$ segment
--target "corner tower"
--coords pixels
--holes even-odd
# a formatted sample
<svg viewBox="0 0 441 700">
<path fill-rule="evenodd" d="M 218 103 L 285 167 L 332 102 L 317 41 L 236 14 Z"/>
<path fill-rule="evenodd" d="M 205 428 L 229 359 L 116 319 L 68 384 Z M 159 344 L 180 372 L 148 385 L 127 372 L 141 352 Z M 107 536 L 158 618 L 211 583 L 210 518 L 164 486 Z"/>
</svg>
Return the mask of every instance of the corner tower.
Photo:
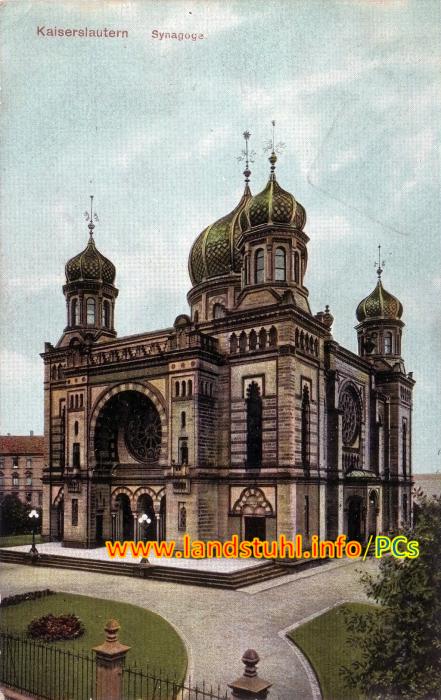
<svg viewBox="0 0 441 700">
<path fill-rule="evenodd" d="M 118 290 L 114 285 L 116 273 L 115 266 L 96 247 L 93 235 L 94 227 L 94 220 L 98 220 L 93 211 L 93 196 L 91 196 L 91 204 L 90 213 L 85 213 L 88 220 L 89 240 L 85 249 L 66 263 L 65 269 L 66 283 L 62 288 L 66 299 L 67 323 L 58 347 L 66 346 L 76 339 L 81 342 L 98 342 L 111 339 L 117 336 L 114 327 L 114 316 L 115 300 L 118 294 Z"/>
</svg>

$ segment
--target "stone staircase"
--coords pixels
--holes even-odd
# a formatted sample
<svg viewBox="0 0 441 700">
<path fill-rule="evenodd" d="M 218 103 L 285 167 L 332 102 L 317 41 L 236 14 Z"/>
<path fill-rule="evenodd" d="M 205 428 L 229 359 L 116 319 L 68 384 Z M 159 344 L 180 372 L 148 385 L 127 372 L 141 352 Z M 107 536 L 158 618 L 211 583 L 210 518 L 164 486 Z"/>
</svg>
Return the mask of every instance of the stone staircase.
<svg viewBox="0 0 441 700">
<path fill-rule="evenodd" d="M 130 563 L 113 560 L 109 561 L 49 554 L 41 554 L 37 561 L 33 561 L 28 552 L 0 549 L 0 562 L 12 564 L 28 565 L 75 570 L 114 575 L 130 576 L 181 584 L 229 589 L 235 590 L 244 587 L 283 576 L 288 572 L 285 568 L 271 561 L 265 561 L 261 564 L 230 572 L 223 572 L 196 570 L 186 568 L 156 565 L 143 566 L 138 563 Z"/>
</svg>

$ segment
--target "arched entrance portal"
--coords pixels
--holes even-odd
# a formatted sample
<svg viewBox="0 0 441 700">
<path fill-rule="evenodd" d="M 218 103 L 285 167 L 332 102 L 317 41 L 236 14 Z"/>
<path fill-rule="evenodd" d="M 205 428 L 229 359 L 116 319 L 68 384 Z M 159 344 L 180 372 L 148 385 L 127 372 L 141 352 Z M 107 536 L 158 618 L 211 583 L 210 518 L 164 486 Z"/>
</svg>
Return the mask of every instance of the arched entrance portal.
<svg viewBox="0 0 441 700">
<path fill-rule="evenodd" d="M 234 505 L 232 510 L 234 514 L 241 515 L 243 519 L 242 528 L 242 536 L 244 540 L 251 541 L 256 538 L 262 541 L 268 539 L 267 524 L 267 518 L 273 516 L 273 509 L 262 490 L 257 487 L 251 487 L 243 490 L 239 498 Z"/>
<path fill-rule="evenodd" d="M 349 498 L 348 505 L 348 539 L 351 540 L 361 541 L 362 537 L 362 498 L 357 496 Z"/>
<path fill-rule="evenodd" d="M 51 539 L 57 541 L 62 541 L 64 536 L 64 495 L 63 488 L 60 489 L 52 504 L 51 511 Z"/>
<path fill-rule="evenodd" d="M 133 516 L 130 504 L 130 500 L 127 494 L 121 493 L 116 498 L 117 509 L 116 520 L 116 539 L 121 540 L 133 540 L 134 531 L 133 524 Z"/>
</svg>

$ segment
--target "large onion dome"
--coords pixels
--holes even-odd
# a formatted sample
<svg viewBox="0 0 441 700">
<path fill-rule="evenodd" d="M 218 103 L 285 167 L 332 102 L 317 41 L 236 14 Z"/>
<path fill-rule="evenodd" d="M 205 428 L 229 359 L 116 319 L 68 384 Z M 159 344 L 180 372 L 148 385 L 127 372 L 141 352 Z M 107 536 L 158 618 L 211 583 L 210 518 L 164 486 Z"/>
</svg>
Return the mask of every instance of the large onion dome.
<svg viewBox="0 0 441 700">
<path fill-rule="evenodd" d="M 67 282 L 71 282 L 83 280 L 90 280 L 99 281 L 110 284 L 114 284 L 116 273 L 116 269 L 112 262 L 103 255 L 96 247 L 93 237 L 93 231 L 94 225 L 89 223 L 90 237 L 87 245 L 85 249 L 66 263 L 65 270 L 66 278 Z"/>
<path fill-rule="evenodd" d="M 361 301 L 358 306 L 356 312 L 356 316 L 359 322 L 371 319 L 376 319 L 399 320 L 403 312 L 403 307 L 400 301 L 383 287 L 381 279 L 379 279 L 375 288 L 370 295 Z"/>
<path fill-rule="evenodd" d="M 189 271 L 193 286 L 205 280 L 231 273 L 241 273 L 241 258 L 238 248 L 238 241 L 241 231 L 239 220 L 241 214 L 246 204 L 251 198 L 251 194 L 248 184 L 246 184 L 245 191 L 238 205 L 228 214 L 204 229 L 194 242 L 189 255 Z"/>
<path fill-rule="evenodd" d="M 274 171 L 277 158 L 274 151 L 270 157 L 271 169 L 271 174 L 268 182 L 266 186 L 263 190 L 248 201 L 241 216 L 240 224 L 243 230 L 253 227 L 271 224 L 278 224 L 289 225 L 299 230 L 304 228 L 306 221 L 306 212 L 302 205 L 297 202 L 293 195 L 283 189 L 276 180 Z"/>
</svg>

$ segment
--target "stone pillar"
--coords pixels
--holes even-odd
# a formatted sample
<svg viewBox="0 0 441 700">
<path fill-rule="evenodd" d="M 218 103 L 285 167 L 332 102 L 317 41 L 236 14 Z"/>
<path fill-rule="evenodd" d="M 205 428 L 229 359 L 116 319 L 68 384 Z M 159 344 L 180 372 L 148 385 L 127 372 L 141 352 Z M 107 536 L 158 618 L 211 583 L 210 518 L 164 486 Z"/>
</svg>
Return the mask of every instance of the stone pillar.
<svg viewBox="0 0 441 700">
<path fill-rule="evenodd" d="M 232 683 L 228 684 L 232 691 L 232 697 L 241 700 L 265 700 L 268 696 L 269 689 L 272 684 L 258 677 L 258 675 L 256 667 L 260 659 L 256 651 L 252 649 L 248 649 L 244 654 L 242 658 L 245 668 L 243 676 Z"/>
<path fill-rule="evenodd" d="M 123 670 L 126 653 L 131 648 L 118 642 L 118 632 L 120 626 L 117 620 L 112 619 L 108 621 L 105 627 L 106 639 L 102 645 L 92 648 L 96 655 L 96 687 L 95 700 L 123 700 Z"/>
</svg>

